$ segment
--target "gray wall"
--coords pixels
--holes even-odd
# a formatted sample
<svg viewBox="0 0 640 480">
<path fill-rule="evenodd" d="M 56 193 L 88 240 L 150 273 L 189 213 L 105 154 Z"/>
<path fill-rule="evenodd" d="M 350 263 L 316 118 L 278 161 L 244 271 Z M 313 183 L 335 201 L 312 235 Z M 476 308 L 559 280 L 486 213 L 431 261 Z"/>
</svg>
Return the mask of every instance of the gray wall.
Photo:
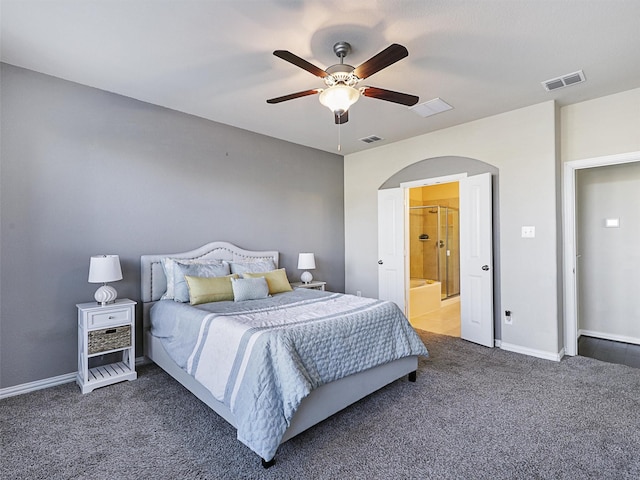
<svg viewBox="0 0 640 480">
<path fill-rule="evenodd" d="M 317 263 L 314 278 L 326 280 L 330 290 L 344 291 L 344 202 L 342 157 L 267 137 L 4 64 L 1 71 L 1 122 L 0 245 L 0 389 L 77 371 L 76 303 L 91 301 L 96 285 L 86 283 L 90 255 L 107 253 L 120 254 L 124 279 L 114 284 L 120 297 L 140 298 L 139 256 L 146 253 L 165 253 L 188 250 L 213 240 L 226 240 L 248 249 L 275 249 L 281 251 L 281 266 L 286 268 L 291 281 L 298 281 L 297 254 L 303 251 L 315 252 Z M 137 354 L 141 356 L 140 314 L 138 310 Z"/>
<path fill-rule="evenodd" d="M 578 267 L 579 329 L 589 334 L 636 343 L 640 343 L 640 251 L 638 247 L 640 235 L 640 162 L 578 170 L 576 177 L 576 210 Z M 619 219 L 620 228 L 605 228 L 605 219 Z"/>
</svg>

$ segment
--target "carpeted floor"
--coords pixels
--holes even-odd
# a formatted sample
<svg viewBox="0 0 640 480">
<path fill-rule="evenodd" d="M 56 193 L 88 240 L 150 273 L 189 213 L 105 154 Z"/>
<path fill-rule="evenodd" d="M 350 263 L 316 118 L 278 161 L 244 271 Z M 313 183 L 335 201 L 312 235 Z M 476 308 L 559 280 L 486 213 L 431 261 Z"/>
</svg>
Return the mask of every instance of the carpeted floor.
<svg viewBox="0 0 640 480">
<path fill-rule="evenodd" d="M 257 456 L 235 439 L 235 430 L 155 365 L 140 366 L 138 380 L 116 384 L 83 396 L 75 384 L 66 384 L 0 401 L 1 452 L 0 477 L 6 479 L 297 479 L 640 479 L 640 370 L 582 357 L 568 358 L 558 363 L 475 345 L 456 338 L 420 332 L 432 356 L 421 361 L 416 384 L 402 378 L 279 447 L 276 466 L 264 471 Z"/>
</svg>

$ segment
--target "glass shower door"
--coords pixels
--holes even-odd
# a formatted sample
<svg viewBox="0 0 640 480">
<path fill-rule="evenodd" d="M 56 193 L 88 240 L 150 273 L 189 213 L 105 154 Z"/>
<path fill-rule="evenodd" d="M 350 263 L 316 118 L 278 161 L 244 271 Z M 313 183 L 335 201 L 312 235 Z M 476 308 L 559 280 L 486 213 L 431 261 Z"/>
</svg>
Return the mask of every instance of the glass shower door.
<svg viewBox="0 0 640 480">
<path fill-rule="evenodd" d="M 449 207 L 441 207 L 440 232 L 441 247 L 440 252 L 440 276 L 442 283 L 443 298 L 447 298 L 456 295 L 460 294 L 459 275 L 459 218 L 457 209 Z"/>
</svg>

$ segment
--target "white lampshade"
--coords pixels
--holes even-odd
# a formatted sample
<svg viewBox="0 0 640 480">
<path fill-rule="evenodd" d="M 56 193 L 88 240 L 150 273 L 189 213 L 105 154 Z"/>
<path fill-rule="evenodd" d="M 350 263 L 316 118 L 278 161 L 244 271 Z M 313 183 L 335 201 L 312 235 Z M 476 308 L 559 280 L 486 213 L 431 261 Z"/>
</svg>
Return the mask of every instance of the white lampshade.
<svg viewBox="0 0 640 480">
<path fill-rule="evenodd" d="M 316 268 L 314 253 L 300 253 L 298 261 L 298 269 L 305 270 L 309 270 Z M 304 283 L 310 283 L 313 279 L 311 272 L 305 271 L 301 276 L 301 281 Z"/>
<path fill-rule="evenodd" d="M 99 255 L 90 257 L 90 263 L 88 283 L 103 283 L 103 286 L 99 287 L 95 293 L 94 297 L 99 304 L 104 305 L 114 302 L 117 297 L 117 291 L 112 287 L 105 284 L 123 279 L 119 258 L 119 255 Z"/>
<path fill-rule="evenodd" d="M 91 257 L 90 262 L 88 283 L 105 283 L 123 280 L 122 272 L 118 255 L 98 255 Z"/>
<path fill-rule="evenodd" d="M 342 84 L 337 84 L 322 91 L 319 96 L 319 100 L 321 104 L 329 108 L 333 113 L 337 112 L 341 113 L 345 112 L 359 99 L 360 91 L 355 88 Z"/>
<path fill-rule="evenodd" d="M 316 267 L 314 253 L 300 253 L 298 263 L 298 269 L 308 270 L 309 269 L 315 269 Z"/>
</svg>

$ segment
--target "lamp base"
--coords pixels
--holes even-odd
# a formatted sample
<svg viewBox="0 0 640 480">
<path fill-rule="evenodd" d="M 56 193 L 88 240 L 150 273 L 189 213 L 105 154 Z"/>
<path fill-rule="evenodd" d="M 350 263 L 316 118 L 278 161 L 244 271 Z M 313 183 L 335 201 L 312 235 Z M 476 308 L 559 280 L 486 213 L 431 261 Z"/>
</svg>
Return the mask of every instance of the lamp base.
<svg viewBox="0 0 640 480">
<path fill-rule="evenodd" d="M 102 306 L 109 304 L 114 303 L 117 297 L 117 292 L 115 288 L 105 284 L 97 289 L 94 295 L 96 302 Z"/>
<path fill-rule="evenodd" d="M 301 281 L 305 284 L 309 284 L 313 279 L 311 272 L 306 271 L 302 273 L 301 277 Z"/>
</svg>

